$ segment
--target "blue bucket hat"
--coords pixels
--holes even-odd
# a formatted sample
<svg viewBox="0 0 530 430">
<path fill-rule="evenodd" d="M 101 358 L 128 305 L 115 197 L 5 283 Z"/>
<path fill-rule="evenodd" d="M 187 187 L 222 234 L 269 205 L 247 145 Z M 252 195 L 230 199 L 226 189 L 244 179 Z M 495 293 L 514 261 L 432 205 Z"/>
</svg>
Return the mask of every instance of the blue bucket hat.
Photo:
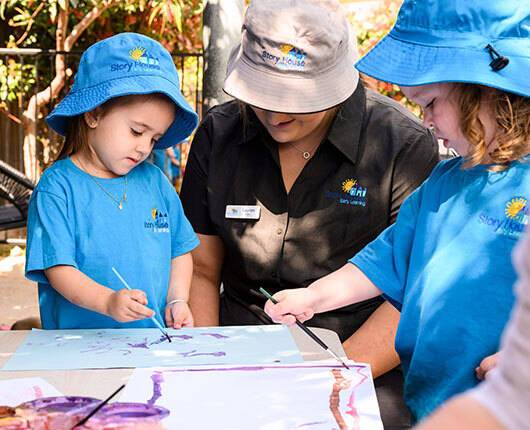
<svg viewBox="0 0 530 430">
<path fill-rule="evenodd" d="M 479 84 L 530 97 L 530 0 L 405 0 L 400 10 L 395 26 L 379 43 L 355 65 L 359 71 L 380 80 L 404 86 L 414 86 L 444 82 L 462 82 Z"/>
<path fill-rule="evenodd" d="M 180 90 L 178 73 L 169 52 L 157 41 L 137 33 L 121 33 L 94 44 L 83 53 L 73 86 L 64 99 L 60 102 L 46 119 L 51 128 L 63 136 L 66 134 L 68 121 L 72 117 L 92 110 L 110 99 L 121 96 L 158 93 L 166 94 L 177 106 L 175 119 L 166 132 L 155 145 L 155 149 L 163 149 L 174 145 L 188 137 L 198 125 L 198 116 L 184 98 Z"/>
</svg>

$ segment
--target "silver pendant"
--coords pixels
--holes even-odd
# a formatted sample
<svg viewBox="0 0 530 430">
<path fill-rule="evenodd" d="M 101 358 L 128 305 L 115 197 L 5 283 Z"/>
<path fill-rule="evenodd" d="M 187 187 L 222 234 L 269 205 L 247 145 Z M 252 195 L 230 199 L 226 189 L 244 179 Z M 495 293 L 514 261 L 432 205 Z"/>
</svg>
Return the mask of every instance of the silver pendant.
<svg viewBox="0 0 530 430">
<path fill-rule="evenodd" d="M 305 151 L 303 153 L 303 158 L 307 160 L 308 159 L 312 156 L 311 155 L 309 152 Z"/>
</svg>

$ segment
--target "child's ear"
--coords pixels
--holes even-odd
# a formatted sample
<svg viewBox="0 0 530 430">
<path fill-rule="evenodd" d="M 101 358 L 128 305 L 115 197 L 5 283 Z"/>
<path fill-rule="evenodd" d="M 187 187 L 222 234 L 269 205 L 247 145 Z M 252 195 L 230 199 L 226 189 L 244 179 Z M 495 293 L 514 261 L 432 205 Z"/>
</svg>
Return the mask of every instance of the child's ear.
<svg viewBox="0 0 530 430">
<path fill-rule="evenodd" d="M 88 127 L 93 129 L 97 127 L 101 113 L 101 111 L 99 107 L 83 114 L 84 119 Z"/>
</svg>

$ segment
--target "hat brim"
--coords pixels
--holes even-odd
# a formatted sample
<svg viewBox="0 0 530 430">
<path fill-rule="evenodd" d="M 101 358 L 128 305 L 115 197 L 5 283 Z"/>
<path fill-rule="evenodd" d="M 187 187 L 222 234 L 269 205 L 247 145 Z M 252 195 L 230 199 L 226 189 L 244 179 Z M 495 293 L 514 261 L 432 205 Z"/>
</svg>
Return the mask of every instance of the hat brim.
<svg viewBox="0 0 530 430">
<path fill-rule="evenodd" d="M 64 136 L 66 134 L 68 122 L 71 117 L 90 111 L 110 99 L 121 96 L 160 93 L 164 94 L 172 100 L 177 106 L 175 119 L 167 131 L 154 146 L 155 149 L 163 149 L 175 145 L 188 137 L 198 125 L 198 116 L 185 99 L 176 85 L 163 77 L 151 75 L 147 76 L 135 75 L 137 76 L 119 78 L 105 82 L 96 86 L 76 91 L 70 91 L 46 119 L 50 127 L 58 133 Z"/>
<path fill-rule="evenodd" d="M 294 76 L 288 73 L 273 73 L 257 69 L 248 63 L 238 47 L 234 51 L 237 57 L 232 60 L 222 89 L 229 95 L 250 105 L 269 111 L 298 114 L 318 112 L 327 110 L 345 101 L 355 91 L 360 76 L 355 68 L 355 56 L 353 52 L 343 58 L 340 64 L 314 77 Z"/>
<path fill-rule="evenodd" d="M 493 71 L 489 65 L 491 58 L 483 46 L 479 44 L 475 47 L 456 47 L 421 45 L 398 39 L 390 33 L 362 58 L 357 62 L 356 67 L 360 72 L 379 80 L 396 84 L 402 86 L 415 86 L 446 82 L 455 82 L 470 83 L 488 86 L 530 98 L 530 80 L 527 76 L 530 69 L 530 57 L 523 52 L 516 55 L 511 55 L 503 52 L 509 59 L 509 64 L 504 68 L 498 71 Z"/>
</svg>

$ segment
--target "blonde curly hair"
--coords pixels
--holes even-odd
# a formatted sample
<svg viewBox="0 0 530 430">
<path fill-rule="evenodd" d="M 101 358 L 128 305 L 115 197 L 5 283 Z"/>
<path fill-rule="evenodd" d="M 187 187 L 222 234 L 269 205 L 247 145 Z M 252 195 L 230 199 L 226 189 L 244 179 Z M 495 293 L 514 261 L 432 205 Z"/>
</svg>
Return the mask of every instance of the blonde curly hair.
<svg viewBox="0 0 530 430">
<path fill-rule="evenodd" d="M 496 140 L 498 144 L 490 153 L 485 140 L 485 128 L 479 117 L 479 112 L 487 91 L 491 93 L 491 88 L 473 84 L 457 84 L 457 103 L 460 113 L 460 127 L 463 134 L 469 143 L 470 147 L 465 161 L 464 168 L 470 168 L 486 162 L 491 165 L 488 170 L 495 171 L 501 171 L 507 169 L 512 162 L 520 159 L 530 153 L 530 98 L 498 90 L 493 90 L 492 96 L 487 99 L 491 102 L 491 110 L 494 115 L 497 128 Z"/>
</svg>

